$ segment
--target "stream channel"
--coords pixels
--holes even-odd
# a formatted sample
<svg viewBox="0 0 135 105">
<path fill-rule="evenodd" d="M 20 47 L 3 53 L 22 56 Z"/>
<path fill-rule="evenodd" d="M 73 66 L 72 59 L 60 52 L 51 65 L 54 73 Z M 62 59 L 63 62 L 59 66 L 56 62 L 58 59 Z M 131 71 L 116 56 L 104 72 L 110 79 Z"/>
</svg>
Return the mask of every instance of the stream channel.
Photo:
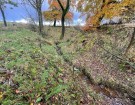
<svg viewBox="0 0 135 105">
<path fill-rule="evenodd" d="M 73 68 L 73 72 L 74 70 L 74 68 L 80 70 L 81 72 L 82 73 L 78 75 L 82 82 L 85 82 L 83 83 L 87 84 L 87 88 L 89 88 L 93 90 L 97 94 L 103 98 L 105 103 L 100 104 L 102 105 L 135 105 L 135 99 L 131 97 L 126 93 L 124 93 L 119 90 L 114 89 L 110 87 L 108 87 L 103 84 L 96 84 L 92 81 L 94 81 L 89 74 L 88 76 L 85 69 L 86 68 L 79 68 L 75 66 L 72 62 L 64 58 L 63 53 L 61 50 L 61 46 L 60 48 L 59 43 L 55 43 L 55 47 L 58 54 L 58 55 L 62 56 L 64 60 L 69 66 Z M 88 103 L 87 105 L 89 105 Z"/>
</svg>

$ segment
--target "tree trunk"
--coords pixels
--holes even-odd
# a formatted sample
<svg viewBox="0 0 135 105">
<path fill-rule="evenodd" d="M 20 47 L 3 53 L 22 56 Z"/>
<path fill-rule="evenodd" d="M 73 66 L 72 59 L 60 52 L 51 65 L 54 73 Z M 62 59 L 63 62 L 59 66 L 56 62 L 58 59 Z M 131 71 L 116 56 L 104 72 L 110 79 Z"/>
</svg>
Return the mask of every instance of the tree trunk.
<svg viewBox="0 0 135 105">
<path fill-rule="evenodd" d="M 41 7 L 39 7 L 38 10 L 38 15 L 39 27 L 39 34 L 43 35 L 42 34 L 43 27 L 43 23 L 42 14 Z"/>
<path fill-rule="evenodd" d="M 59 4 L 62 10 L 61 25 L 62 23 L 62 33 L 60 37 L 60 40 L 64 38 L 65 28 L 64 21 L 65 23 L 65 17 L 69 10 L 70 4 L 70 0 L 67 0 L 66 8 L 65 9 L 61 2 L 62 1 L 58 0 L 57 1 Z"/>
<path fill-rule="evenodd" d="M 105 14 L 102 14 L 98 19 L 95 25 L 93 26 L 96 27 L 98 30 L 100 28 L 100 24 L 102 20 L 103 19 Z"/>
<path fill-rule="evenodd" d="M 54 25 L 52 26 L 56 27 L 56 19 L 54 19 Z"/>
<path fill-rule="evenodd" d="M 135 28 L 134 28 L 130 41 L 127 48 L 126 49 L 125 54 L 126 56 L 133 43 L 135 38 Z"/>
<path fill-rule="evenodd" d="M 60 41 L 61 40 L 64 38 L 65 30 L 65 24 L 64 26 L 65 19 L 65 15 L 62 15 L 61 21 L 62 27 L 62 33 L 60 37 Z"/>
<path fill-rule="evenodd" d="M 7 27 L 7 24 L 4 11 L 0 5 L 0 10 L 3 18 L 4 26 Z"/>
</svg>

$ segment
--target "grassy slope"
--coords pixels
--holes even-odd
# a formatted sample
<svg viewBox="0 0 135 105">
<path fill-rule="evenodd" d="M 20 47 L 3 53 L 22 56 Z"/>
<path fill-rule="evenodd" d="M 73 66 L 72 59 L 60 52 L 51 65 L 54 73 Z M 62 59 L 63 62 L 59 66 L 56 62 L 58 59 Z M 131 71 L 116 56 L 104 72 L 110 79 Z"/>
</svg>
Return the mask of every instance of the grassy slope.
<svg viewBox="0 0 135 105">
<path fill-rule="evenodd" d="M 9 29 L 4 29 L 0 31 L 0 67 L 5 68 L 14 74 L 9 76 L 11 77 L 7 79 L 7 74 L 1 77 L 0 80 L 5 82 L 0 85 L 0 90 L 3 94 L 2 98 L 0 98 L 3 105 L 13 104 L 22 105 L 27 105 L 31 103 L 36 103 L 36 101 L 42 101 L 39 103 L 48 103 L 61 104 L 65 105 L 67 102 L 71 105 L 82 104 L 89 104 L 87 103 L 96 104 L 103 104 L 105 100 L 103 100 L 101 96 L 97 94 L 90 88 L 88 88 L 87 84 L 78 76 L 81 72 L 77 67 L 75 73 L 73 72 L 71 67 L 65 62 L 61 56 L 57 54 L 56 49 L 55 42 L 58 42 L 60 34 L 60 27 L 54 28 L 45 28 L 48 35 L 44 39 L 39 36 L 35 33 L 23 28 Z M 111 60 L 111 56 L 100 48 L 96 44 L 99 39 L 98 35 L 101 35 L 101 43 L 105 42 L 104 46 L 110 51 L 118 51 L 117 49 L 121 50 L 121 48 L 117 48 L 112 50 L 112 46 L 110 47 L 112 40 L 112 36 L 110 36 L 111 29 L 109 29 L 109 35 L 104 36 L 102 32 L 89 33 L 85 35 L 72 28 L 67 28 L 64 40 L 59 41 L 59 48 L 60 46 L 64 57 L 67 61 L 71 61 L 77 66 L 85 67 L 87 71 L 94 79 L 94 81 L 98 83 L 103 80 L 111 79 L 111 82 L 119 83 L 123 83 L 123 81 L 127 81 L 123 84 L 129 86 L 129 84 L 124 84 L 130 82 L 131 86 L 134 86 L 134 75 L 131 76 L 131 73 L 128 74 L 123 72 L 119 72 L 118 68 L 119 69 L 123 69 L 114 64 L 115 61 Z M 115 70 L 113 71 L 114 75 L 117 74 L 117 69 L 120 77 L 111 75 L 113 74 L 108 74 L 111 69 L 111 65 L 112 67 L 116 66 Z M 123 73 L 124 73 L 124 78 L 126 74 L 127 79 L 120 79 Z M 46 43 L 45 39 L 52 44 Z M 13 83 L 9 84 L 9 81 Z"/>
<path fill-rule="evenodd" d="M 86 33 L 85 35 L 72 28 L 68 28 L 67 31 L 65 38 L 59 44 L 63 53 L 63 56 L 69 61 L 73 62 L 74 65 L 78 67 L 85 68 L 85 70 L 86 74 L 93 78 L 95 83 L 98 84 L 103 84 L 109 87 L 120 90 L 120 91 L 124 92 L 126 91 L 130 96 L 135 98 L 135 78 L 134 71 L 133 69 L 129 67 L 129 65 L 124 62 L 128 60 L 128 58 L 130 58 L 135 59 L 134 50 L 135 50 L 135 46 L 133 45 L 129 52 L 127 57 L 123 56 L 123 54 L 127 46 L 127 44 L 129 40 L 130 35 L 132 34 L 132 30 L 131 28 L 123 29 L 123 27 L 116 26 L 112 26 L 96 32 L 94 32 Z M 59 32 L 59 29 L 55 28 L 55 33 Z M 54 33 L 53 29 L 50 29 L 49 33 Z M 120 59 L 116 57 L 117 56 L 122 58 L 125 61 L 121 61 Z M 52 38 L 56 39 L 55 36 L 51 36 L 51 40 Z M 135 61 L 130 62 L 134 64 Z M 115 56 L 112 55 L 117 55 Z"/>
<path fill-rule="evenodd" d="M 0 87 L 0 103 L 3 105 L 20 105 L 39 104 L 37 103 L 44 104 L 42 103 L 51 104 L 49 103 L 54 104 L 53 103 L 57 105 L 63 104 L 63 105 L 67 104 L 67 103 L 71 105 L 83 103 L 83 101 L 86 103 L 92 103 L 90 104 L 99 103 L 97 102 L 102 103 L 101 98 L 97 95 L 90 89 L 87 90 L 87 85 L 84 89 L 84 85 L 82 88 L 82 82 L 81 82 L 77 79 L 78 83 L 73 80 L 78 76 L 76 75 L 73 76 L 72 72 L 72 68 L 68 64 L 64 62 L 63 58 L 57 54 L 55 47 L 55 45 L 46 43 L 46 41 L 35 33 L 23 28 L 18 28 L 16 29 L 2 29 L 0 32 Z M 54 40 L 50 39 L 50 43 L 53 43 Z M 2 69 L 3 69 L 7 72 L 2 73 Z M 85 96 L 87 93 L 87 101 L 85 101 L 86 96 Z M 93 97 L 95 97 L 97 101 L 93 100 Z M 67 57 L 70 55 L 66 55 Z"/>
<path fill-rule="evenodd" d="M 60 67 L 57 68 L 53 66 L 59 63 L 59 65 L 63 65 L 61 59 L 57 54 L 53 46 L 48 45 L 44 44 L 41 49 L 39 45 L 39 40 L 43 40 L 39 36 L 32 32 L 25 29 L 19 29 L 21 30 L 13 31 L 13 30 L 8 32 L 2 31 L 0 32 L 2 33 L 0 37 L 0 59 L 1 57 L 0 63 L 0 67 L 9 70 L 14 73 L 12 74 L 10 78 L 12 83 L 10 84 L 9 85 L 9 79 L 7 79 L 8 83 L 5 82 L 5 83 L 1 85 L 1 90 L 4 94 L 2 99 L 1 100 L 2 104 L 7 105 L 17 104 L 18 105 L 24 105 L 29 103 L 37 99 L 45 91 L 44 95 L 48 94 L 48 96 L 45 96 L 49 98 L 49 91 L 54 88 L 63 87 L 60 89 L 62 90 L 58 90 L 58 93 L 63 90 L 62 88 L 65 88 L 65 86 L 59 75 L 62 75 L 60 71 L 64 69 Z M 52 76 L 56 76 L 59 80 L 55 80 Z M 3 76 L 5 80 L 0 80 L 2 81 L 6 81 L 6 77 L 2 75 Z M 11 90 L 8 86 L 11 85 L 12 89 Z M 16 91 L 21 91 L 17 95 Z M 47 84 L 48 90 L 45 89 Z M 53 92 L 50 94 L 54 94 Z M 57 72 L 57 75 L 53 75 L 56 74 Z M 22 99 L 25 98 L 27 99 Z"/>
</svg>

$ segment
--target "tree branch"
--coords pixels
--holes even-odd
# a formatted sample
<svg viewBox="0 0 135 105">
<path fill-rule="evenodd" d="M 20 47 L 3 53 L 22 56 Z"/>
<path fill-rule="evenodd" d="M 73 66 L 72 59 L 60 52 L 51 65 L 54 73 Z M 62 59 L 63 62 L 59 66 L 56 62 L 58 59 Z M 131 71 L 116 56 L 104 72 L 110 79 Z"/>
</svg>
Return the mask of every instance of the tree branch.
<svg viewBox="0 0 135 105">
<path fill-rule="evenodd" d="M 67 6 L 66 4 L 65 15 L 68 11 L 70 6 L 70 0 L 67 0 Z"/>
<path fill-rule="evenodd" d="M 62 10 L 63 12 L 64 10 L 64 8 L 60 0 L 57 0 Z"/>
</svg>

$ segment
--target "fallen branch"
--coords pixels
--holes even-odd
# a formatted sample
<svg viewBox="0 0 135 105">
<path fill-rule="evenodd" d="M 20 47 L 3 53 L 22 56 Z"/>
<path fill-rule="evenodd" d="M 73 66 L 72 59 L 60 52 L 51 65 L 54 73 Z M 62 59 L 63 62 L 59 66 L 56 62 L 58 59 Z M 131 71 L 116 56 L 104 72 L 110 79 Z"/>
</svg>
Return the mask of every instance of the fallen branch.
<svg viewBox="0 0 135 105">
<path fill-rule="evenodd" d="M 131 66 L 135 71 L 135 65 L 134 67 L 135 63 L 133 63 L 124 59 L 123 58 L 116 55 L 112 53 L 106 49 L 101 45 L 97 44 L 98 46 L 111 55 L 117 58 L 125 63 L 129 64 L 130 68 Z"/>
</svg>

